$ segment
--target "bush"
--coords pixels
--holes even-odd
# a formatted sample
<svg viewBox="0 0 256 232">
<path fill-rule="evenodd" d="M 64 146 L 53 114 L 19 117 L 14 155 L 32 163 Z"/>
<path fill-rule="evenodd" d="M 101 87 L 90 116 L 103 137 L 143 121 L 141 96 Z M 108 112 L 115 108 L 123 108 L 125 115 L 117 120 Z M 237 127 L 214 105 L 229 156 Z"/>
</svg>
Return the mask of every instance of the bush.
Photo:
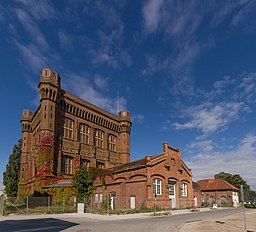
<svg viewBox="0 0 256 232">
<path fill-rule="evenodd" d="M 247 208 L 256 208 L 256 204 L 245 204 L 244 206 Z"/>
</svg>

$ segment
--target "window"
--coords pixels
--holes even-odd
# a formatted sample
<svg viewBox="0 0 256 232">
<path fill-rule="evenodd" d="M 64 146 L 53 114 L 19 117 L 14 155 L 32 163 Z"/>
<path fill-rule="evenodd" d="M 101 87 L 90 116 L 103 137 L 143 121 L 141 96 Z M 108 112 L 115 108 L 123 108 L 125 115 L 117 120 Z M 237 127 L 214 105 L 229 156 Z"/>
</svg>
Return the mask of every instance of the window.
<svg viewBox="0 0 256 232">
<path fill-rule="evenodd" d="M 89 160 L 81 159 L 80 162 L 80 167 L 85 167 L 87 171 L 89 171 L 90 163 L 90 161 Z"/>
<path fill-rule="evenodd" d="M 95 196 L 95 203 L 102 203 L 103 199 L 103 194 L 101 193 L 96 193 Z"/>
<path fill-rule="evenodd" d="M 73 139 L 73 129 L 74 125 L 73 121 L 69 119 L 65 119 L 64 124 L 63 131 L 63 135 L 64 137 L 69 139 Z"/>
<path fill-rule="evenodd" d="M 116 136 L 112 135 L 109 135 L 108 140 L 108 146 L 110 151 L 116 151 Z"/>
<path fill-rule="evenodd" d="M 96 162 L 96 168 L 103 169 L 105 168 L 105 164 L 100 162 Z"/>
<path fill-rule="evenodd" d="M 100 147 L 98 148 L 103 148 L 103 142 L 104 132 L 100 131 L 101 130 L 96 130 L 95 133 L 95 146 Z"/>
<path fill-rule="evenodd" d="M 79 136 L 80 142 L 82 142 L 88 144 L 89 144 L 89 127 L 86 125 L 80 124 L 79 131 Z"/>
<path fill-rule="evenodd" d="M 73 169 L 74 159 L 72 157 L 66 156 L 62 156 L 62 172 L 65 174 L 73 174 Z"/>
<path fill-rule="evenodd" d="M 154 179 L 153 180 L 153 190 L 154 196 L 155 194 L 158 195 L 162 195 L 161 182 L 161 180 L 156 178 Z"/>
<path fill-rule="evenodd" d="M 182 188 L 182 197 L 187 197 L 187 191 L 188 193 L 187 184 L 186 183 L 182 183 L 181 190 Z"/>
</svg>

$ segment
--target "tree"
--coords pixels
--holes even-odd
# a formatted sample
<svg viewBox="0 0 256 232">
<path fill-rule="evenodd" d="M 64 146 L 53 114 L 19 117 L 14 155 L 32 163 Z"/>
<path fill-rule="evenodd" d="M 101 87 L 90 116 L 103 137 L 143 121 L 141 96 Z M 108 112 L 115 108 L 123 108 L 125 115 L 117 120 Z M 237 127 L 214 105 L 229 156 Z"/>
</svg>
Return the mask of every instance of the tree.
<svg viewBox="0 0 256 232">
<path fill-rule="evenodd" d="M 221 178 L 223 179 L 237 188 L 240 189 L 241 185 L 243 185 L 244 195 L 244 200 L 247 201 L 251 201 L 254 199 L 250 199 L 254 196 L 254 191 L 251 190 L 249 184 L 248 186 L 247 181 L 243 180 L 243 179 L 240 175 L 236 174 L 233 175 L 229 173 L 221 172 L 217 174 L 215 174 L 214 178 Z"/>
<path fill-rule="evenodd" d="M 15 197 L 17 196 L 18 188 L 19 177 L 20 169 L 20 162 L 22 150 L 22 141 L 20 138 L 17 145 L 15 144 L 13 148 L 12 154 L 10 154 L 8 163 L 6 166 L 6 170 L 3 174 L 3 183 L 5 187 L 4 191 L 8 197 Z"/>
<path fill-rule="evenodd" d="M 86 166 L 82 166 L 75 174 L 73 177 L 73 186 L 77 194 L 78 202 L 80 201 L 81 202 L 88 201 L 95 188 L 93 185 L 94 180 L 98 177 L 101 179 L 103 185 L 105 182 L 105 177 L 107 176 L 111 176 L 113 175 L 111 171 L 106 169 L 92 168 L 94 167 L 89 168 L 89 171 Z"/>
<path fill-rule="evenodd" d="M 94 189 L 93 185 L 94 177 L 94 173 L 90 172 L 92 171 L 87 171 L 87 168 L 84 166 L 82 166 L 75 174 L 73 177 L 73 186 L 76 191 L 77 195 L 77 198 L 78 202 L 83 202 L 88 200 L 92 193 Z"/>
</svg>

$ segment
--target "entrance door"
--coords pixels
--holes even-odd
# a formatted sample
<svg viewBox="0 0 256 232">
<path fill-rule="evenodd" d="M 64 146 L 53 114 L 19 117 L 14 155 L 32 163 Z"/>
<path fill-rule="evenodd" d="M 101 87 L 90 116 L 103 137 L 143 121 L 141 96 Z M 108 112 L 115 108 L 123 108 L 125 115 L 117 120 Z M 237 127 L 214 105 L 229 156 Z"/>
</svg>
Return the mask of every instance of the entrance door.
<svg viewBox="0 0 256 232">
<path fill-rule="evenodd" d="M 116 194 L 117 193 L 114 192 L 110 193 L 110 201 L 111 199 L 110 205 L 112 210 L 114 210 L 116 207 Z"/>
<path fill-rule="evenodd" d="M 130 208 L 133 209 L 136 207 L 135 202 L 135 196 L 131 196 L 130 199 Z"/>
<path fill-rule="evenodd" d="M 178 182 L 170 180 L 168 181 L 169 197 L 169 198 L 171 202 L 171 206 L 172 208 L 176 208 L 176 199 L 177 201 L 176 196 L 176 183 Z"/>
</svg>

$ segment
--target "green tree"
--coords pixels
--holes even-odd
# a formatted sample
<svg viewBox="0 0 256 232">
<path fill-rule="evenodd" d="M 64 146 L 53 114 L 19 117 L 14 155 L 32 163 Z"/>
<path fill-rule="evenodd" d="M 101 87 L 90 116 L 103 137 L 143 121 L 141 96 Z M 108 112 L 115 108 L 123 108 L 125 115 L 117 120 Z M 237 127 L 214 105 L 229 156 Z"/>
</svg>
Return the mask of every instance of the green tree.
<svg viewBox="0 0 256 232">
<path fill-rule="evenodd" d="M 221 178 L 223 179 L 237 188 L 240 189 L 241 185 L 243 185 L 244 195 L 244 196 L 245 201 L 249 201 L 253 200 L 250 198 L 253 196 L 253 192 L 255 192 L 251 190 L 249 185 L 247 183 L 240 175 L 236 174 L 233 175 L 233 174 L 223 172 L 219 172 L 221 173 L 215 174 L 214 178 Z"/>
<path fill-rule="evenodd" d="M 5 187 L 5 189 L 4 190 L 8 197 L 15 197 L 17 196 L 18 188 L 19 177 L 20 169 L 20 162 L 22 150 L 22 142 L 21 138 L 18 142 L 18 144 L 15 144 L 13 148 L 12 154 L 10 154 L 8 163 L 6 166 L 6 170 L 3 174 L 3 183 Z"/>
<path fill-rule="evenodd" d="M 93 186 L 94 176 L 95 176 L 93 172 L 89 171 L 86 170 L 88 169 L 84 166 L 82 166 L 75 174 L 73 177 L 73 186 L 77 194 L 77 198 L 78 202 L 82 202 L 87 201 L 93 192 L 94 188 Z"/>
</svg>

